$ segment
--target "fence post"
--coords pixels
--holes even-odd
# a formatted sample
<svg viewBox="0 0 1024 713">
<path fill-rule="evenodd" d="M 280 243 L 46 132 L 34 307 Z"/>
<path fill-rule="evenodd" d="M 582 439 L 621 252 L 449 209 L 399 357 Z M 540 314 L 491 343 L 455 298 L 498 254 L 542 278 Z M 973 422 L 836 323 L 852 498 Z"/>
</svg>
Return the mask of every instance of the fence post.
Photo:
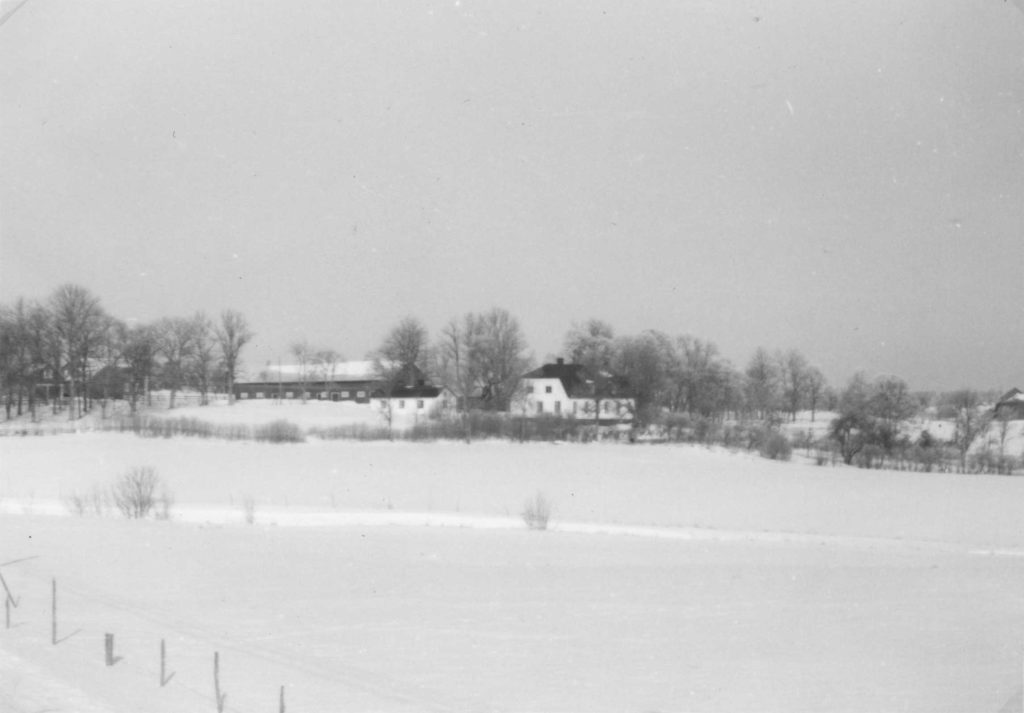
<svg viewBox="0 0 1024 713">
<path fill-rule="evenodd" d="M 109 667 L 113 665 L 113 635 L 109 633 L 105 633 L 105 665 Z"/>
<path fill-rule="evenodd" d="M 285 690 L 283 685 L 280 686 L 279 703 L 279 713 L 285 713 Z"/>
<path fill-rule="evenodd" d="M 174 671 L 168 677 L 166 674 L 166 651 L 165 640 L 161 638 L 160 649 L 160 686 L 163 687 L 174 677 Z"/>
<path fill-rule="evenodd" d="M 226 697 L 226 693 L 222 693 L 220 688 L 219 673 L 219 652 L 215 652 L 214 657 L 214 674 L 215 694 L 218 713 L 223 713 Z"/>
</svg>

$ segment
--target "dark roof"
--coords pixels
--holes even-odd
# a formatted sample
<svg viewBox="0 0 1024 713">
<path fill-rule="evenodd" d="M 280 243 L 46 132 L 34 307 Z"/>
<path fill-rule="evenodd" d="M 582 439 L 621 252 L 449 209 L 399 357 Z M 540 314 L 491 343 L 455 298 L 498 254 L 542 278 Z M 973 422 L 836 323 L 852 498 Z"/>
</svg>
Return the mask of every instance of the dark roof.
<svg viewBox="0 0 1024 713">
<path fill-rule="evenodd" d="M 1017 388 L 1013 388 L 1002 397 L 996 404 L 993 410 L 998 415 L 1000 412 L 1014 414 L 1018 417 L 1024 417 L 1024 392 Z"/>
<path fill-rule="evenodd" d="M 566 364 L 559 359 L 559 362 L 546 364 L 524 375 L 523 378 L 536 379 L 559 379 L 567 395 L 571 397 L 585 391 L 587 382 L 583 370 L 583 366 L 578 364 Z"/>
<path fill-rule="evenodd" d="M 521 378 L 538 379 L 560 379 L 567 396 L 574 398 L 588 398 L 593 397 L 595 390 L 595 384 L 593 379 L 589 378 L 582 364 L 566 364 L 560 358 L 557 363 L 544 365 L 526 374 Z M 626 397 L 629 393 L 628 381 L 623 377 L 605 372 L 601 372 L 599 380 L 604 397 Z"/>
<path fill-rule="evenodd" d="M 999 400 L 999 404 L 1006 402 L 1021 400 L 1022 397 L 1024 397 L 1024 393 L 1018 388 L 1013 388 L 1002 396 Z"/>
<path fill-rule="evenodd" d="M 248 381 L 234 382 L 235 389 L 245 389 L 250 390 L 256 388 L 279 389 L 300 389 L 304 387 L 308 390 L 315 390 L 344 389 L 349 390 L 368 389 L 378 384 L 378 380 L 342 381 L 325 381 L 320 379 L 303 382 L 298 380 Z"/>
<path fill-rule="evenodd" d="M 430 385 L 420 385 L 416 386 L 396 386 L 391 391 L 390 398 L 435 398 L 441 394 L 441 387 Z M 376 389 L 372 394 L 374 398 L 385 398 L 386 392 L 381 389 Z"/>
</svg>

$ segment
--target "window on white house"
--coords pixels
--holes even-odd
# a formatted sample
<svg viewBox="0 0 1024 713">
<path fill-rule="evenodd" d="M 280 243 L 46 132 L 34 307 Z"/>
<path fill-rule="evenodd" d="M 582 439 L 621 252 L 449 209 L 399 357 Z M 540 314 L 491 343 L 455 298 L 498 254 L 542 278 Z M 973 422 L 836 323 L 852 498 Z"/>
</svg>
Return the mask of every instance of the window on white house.
<svg viewBox="0 0 1024 713">
<path fill-rule="evenodd" d="M 398 409 L 400 409 L 400 410 L 405 408 L 405 401 L 403 400 L 399 400 L 398 403 Z"/>
<path fill-rule="evenodd" d="M 545 389 L 545 393 L 549 393 L 548 394 L 552 393 L 552 386 L 546 386 Z"/>
<path fill-rule="evenodd" d="M 417 409 L 423 409 L 424 407 L 424 401 L 422 400 L 417 400 Z"/>
<path fill-rule="evenodd" d="M 539 402 L 536 404 L 537 408 L 537 412 L 538 414 L 543 413 L 544 408 L 543 407 L 543 402 Z"/>
<path fill-rule="evenodd" d="M 555 401 L 554 404 L 554 410 L 555 414 L 561 414 L 561 402 L 559 401 Z"/>
</svg>

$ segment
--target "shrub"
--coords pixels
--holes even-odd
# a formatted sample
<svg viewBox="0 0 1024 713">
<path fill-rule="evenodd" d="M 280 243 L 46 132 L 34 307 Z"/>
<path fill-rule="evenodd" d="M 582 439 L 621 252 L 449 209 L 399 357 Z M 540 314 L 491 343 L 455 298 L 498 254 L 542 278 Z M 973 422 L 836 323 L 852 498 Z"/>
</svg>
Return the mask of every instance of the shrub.
<svg viewBox="0 0 1024 713">
<path fill-rule="evenodd" d="M 111 508 L 110 493 L 95 485 L 88 493 L 82 493 L 74 492 L 64 498 L 65 505 L 71 514 L 83 516 L 89 513 L 99 516 L 105 516 Z"/>
<path fill-rule="evenodd" d="M 64 498 L 64 502 L 65 506 L 70 513 L 79 517 L 84 516 L 86 508 L 86 496 L 76 492 L 74 492 Z"/>
<path fill-rule="evenodd" d="M 759 452 L 763 457 L 775 460 L 780 460 L 787 461 L 791 458 L 792 447 L 786 436 L 777 431 L 771 430 L 767 430 L 760 435 Z"/>
<path fill-rule="evenodd" d="M 174 499 L 164 486 L 162 486 L 160 496 L 155 499 L 155 515 L 156 519 L 166 521 L 171 519 L 171 509 L 174 503 Z"/>
<path fill-rule="evenodd" d="M 532 530 L 546 530 L 548 525 L 551 513 L 551 505 L 539 490 L 534 496 L 526 501 L 521 515 L 528 528 Z"/>
<path fill-rule="evenodd" d="M 125 517 L 137 519 L 146 517 L 153 508 L 156 503 L 155 493 L 159 484 L 159 478 L 154 468 L 146 466 L 142 467 L 137 466 L 122 475 L 112 486 L 111 495 L 115 505 Z"/>
<path fill-rule="evenodd" d="M 258 426 L 254 428 L 254 440 L 275 443 L 302 443 L 305 439 L 302 431 L 297 425 L 285 420 L 278 420 L 267 424 Z"/>
<path fill-rule="evenodd" d="M 253 525 L 255 521 L 255 502 L 254 498 L 250 496 L 246 496 L 243 500 L 242 507 L 245 523 L 249 525 Z"/>
</svg>

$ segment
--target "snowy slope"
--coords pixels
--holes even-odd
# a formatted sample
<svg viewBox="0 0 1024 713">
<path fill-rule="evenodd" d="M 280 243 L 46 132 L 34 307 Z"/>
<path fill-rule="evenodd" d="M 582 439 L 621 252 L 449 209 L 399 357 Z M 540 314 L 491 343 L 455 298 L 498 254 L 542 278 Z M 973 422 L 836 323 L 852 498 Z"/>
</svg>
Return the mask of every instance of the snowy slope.
<svg viewBox="0 0 1024 713">
<path fill-rule="evenodd" d="M 149 440 L 115 433 L 0 440 L 0 571 L 19 600 L 11 630 L 0 630 L 0 710 L 116 713 L 215 710 L 212 664 L 218 651 L 228 711 L 276 711 L 281 685 L 290 711 L 710 711 L 1019 710 L 1024 642 L 1024 539 L 1019 516 L 1024 478 L 901 474 L 784 464 L 702 448 L 589 445 L 322 443 L 277 446 L 193 440 Z M 176 518 L 169 522 L 69 516 L 60 499 L 142 463 L 155 466 L 176 495 Z M 530 532 L 516 518 L 524 499 L 539 490 L 555 504 L 555 532 Z M 58 580 L 60 644 L 50 644 L 52 579 Z M 159 686 L 159 641 L 166 641 L 171 683 Z M 255 526 L 244 525 L 240 502 L 249 495 L 257 502 Z M 117 665 L 103 666 L 105 633 L 115 634 Z"/>
</svg>

